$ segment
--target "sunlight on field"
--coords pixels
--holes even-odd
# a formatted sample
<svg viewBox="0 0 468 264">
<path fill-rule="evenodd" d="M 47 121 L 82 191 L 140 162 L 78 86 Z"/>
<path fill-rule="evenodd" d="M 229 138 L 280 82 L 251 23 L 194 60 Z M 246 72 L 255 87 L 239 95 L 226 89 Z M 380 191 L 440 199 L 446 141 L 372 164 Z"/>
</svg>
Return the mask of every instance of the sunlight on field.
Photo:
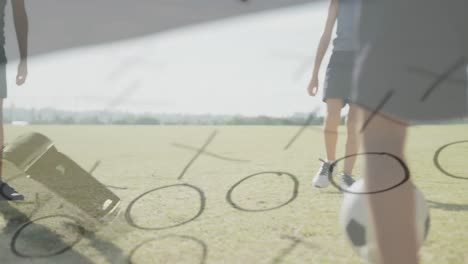
<svg viewBox="0 0 468 264">
<path fill-rule="evenodd" d="M 4 215 L 0 226 L 4 227 L 0 240 L 0 263 L 243 263 L 363 263 L 347 243 L 338 223 L 338 216 L 342 195 L 332 185 L 325 189 L 312 189 L 310 182 L 319 165 L 318 158 L 325 155 L 320 127 L 310 127 L 285 151 L 285 147 L 300 127 L 280 127 L 252 126 L 248 127 L 176 126 L 35 126 L 16 127 L 6 126 L 6 142 L 28 131 L 43 133 L 55 142 L 56 147 L 87 170 L 98 164 L 92 174 L 122 199 L 121 211 L 118 217 L 95 233 L 87 232 L 80 226 L 81 216 L 70 209 L 67 203 L 38 183 L 25 177 L 16 177 L 10 184 L 27 195 L 25 201 L 0 206 Z M 444 126 L 416 126 L 411 128 L 408 140 L 407 159 L 414 181 L 425 195 L 431 208 L 431 227 L 429 235 L 421 251 L 422 263 L 467 263 L 468 233 L 468 141 L 468 125 L 448 125 Z M 8 180 L 19 173 L 6 163 L 3 178 Z M 35 225 L 21 225 L 27 222 L 27 217 L 38 219 Z M 339 144 L 338 156 L 342 155 L 345 146 Z M 340 133 L 340 143 L 344 142 L 344 133 Z M 439 151 L 442 146 L 459 141 Z M 360 175 L 360 168 L 355 168 L 356 176 Z M 19 210 L 24 216 L 15 215 Z M 433 157 L 438 153 L 436 164 Z M 361 163 L 362 158 L 358 158 L 358 167 Z"/>
</svg>

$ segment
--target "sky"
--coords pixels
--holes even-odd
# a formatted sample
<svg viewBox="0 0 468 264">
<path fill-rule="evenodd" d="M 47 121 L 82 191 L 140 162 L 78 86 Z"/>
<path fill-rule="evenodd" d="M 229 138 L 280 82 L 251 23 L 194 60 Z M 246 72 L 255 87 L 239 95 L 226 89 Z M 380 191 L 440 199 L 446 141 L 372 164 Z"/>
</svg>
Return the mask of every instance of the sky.
<svg viewBox="0 0 468 264">
<path fill-rule="evenodd" d="M 297 112 L 309 112 L 320 108 L 323 112 L 322 89 L 316 97 L 308 96 L 306 90 L 313 66 L 314 56 L 327 14 L 327 2 L 318 2 L 195 25 L 128 40 L 62 51 L 30 58 L 28 79 L 25 85 L 18 87 L 14 84 L 17 61 L 9 61 L 7 68 L 9 98 L 4 102 L 7 107 L 43 108 L 47 107 L 75 111 L 98 110 L 162 113 L 207 114 L 287 116 Z M 320 83 L 321 88 L 330 53 L 331 47 L 322 64 Z"/>
</svg>

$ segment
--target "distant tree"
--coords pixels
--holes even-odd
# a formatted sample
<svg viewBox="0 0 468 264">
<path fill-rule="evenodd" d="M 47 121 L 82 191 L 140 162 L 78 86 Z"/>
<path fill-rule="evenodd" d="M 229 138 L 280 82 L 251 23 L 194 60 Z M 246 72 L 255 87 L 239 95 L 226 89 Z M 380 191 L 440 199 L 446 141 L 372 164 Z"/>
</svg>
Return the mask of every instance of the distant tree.
<svg viewBox="0 0 468 264">
<path fill-rule="evenodd" d="M 83 124 L 103 124 L 103 122 L 96 116 L 88 116 L 90 117 L 86 117 L 80 120 L 80 123 Z"/>
<path fill-rule="evenodd" d="M 76 123 L 73 117 L 69 116 L 68 117 L 64 116 L 62 117 L 57 117 L 57 121 L 56 119 L 55 123 L 60 124 L 74 124 Z"/>
<path fill-rule="evenodd" d="M 134 123 L 138 125 L 159 125 L 160 123 L 160 121 L 156 118 L 149 116 L 144 116 L 136 119 Z"/>
</svg>

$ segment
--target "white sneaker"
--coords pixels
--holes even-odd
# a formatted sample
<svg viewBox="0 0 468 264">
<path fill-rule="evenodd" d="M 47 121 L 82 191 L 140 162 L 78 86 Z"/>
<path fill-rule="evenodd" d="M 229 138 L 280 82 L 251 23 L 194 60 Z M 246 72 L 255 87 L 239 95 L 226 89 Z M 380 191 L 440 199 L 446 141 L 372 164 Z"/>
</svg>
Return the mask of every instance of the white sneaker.
<svg viewBox="0 0 468 264">
<path fill-rule="evenodd" d="M 321 159 L 319 159 L 322 163 L 322 164 L 320 168 L 314 178 L 312 182 L 313 186 L 317 188 L 324 188 L 328 186 L 330 182 L 329 181 L 329 176 L 333 171 L 333 167 L 331 167 L 331 163 L 325 161 Z"/>
<path fill-rule="evenodd" d="M 341 189 L 346 191 L 355 181 L 352 177 L 352 176 L 344 172 L 341 172 L 339 175 L 339 185 Z"/>
</svg>

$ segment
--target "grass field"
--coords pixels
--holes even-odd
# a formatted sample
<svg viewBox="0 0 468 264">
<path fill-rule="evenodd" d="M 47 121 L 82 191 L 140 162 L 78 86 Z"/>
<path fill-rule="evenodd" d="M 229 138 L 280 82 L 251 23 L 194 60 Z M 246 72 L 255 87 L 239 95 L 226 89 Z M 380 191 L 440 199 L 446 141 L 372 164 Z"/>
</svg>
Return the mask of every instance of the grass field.
<svg viewBox="0 0 468 264">
<path fill-rule="evenodd" d="M 287 150 L 283 149 L 297 131 L 299 127 L 257 127 L 133 126 L 34 126 L 18 127 L 6 126 L 6 141 L 10 142 L 17 136 L 29 131 L 41 132 L 51 138 L 59 150 L 88 170 L 97 161 L 101 162 L 92 174 L 102 183 L 113 186 L 111 190 L 122 199 L 122 212 L 113 222 L 94 233 L 85 233 L 82 239 L 70 250 L 52 257 L 32 258 L 18 257 L 10 250 L 12 238 L 25 219 L 16 219 L 10 215 L 0 223 L 4 228 L 0 238 L 0 263 L 250 263 L 363 263 L 347 243 L 338 223 L 338 216 L 342 195 L 332 186 L 325 189 L 312 189 L 310 182 L 319 164 L 317 159 L 325 154 L 320 127 L 309 127 Z M 438 148 L 448 143 L 468 139 L 468 125 L 447 125 L 443 126 L 415 126 L 411 128 L 408 140 L 407 156 L 413 179 L 428 199 L 432 221 L 429 235 L 421 251 L 422 263 L 468 263 L 468 143 L 460 143 L 447 148 L 440 154 L 440 162 L 445 170 L 467 179 L 458 179 L 445 175 L 434 166 L 433 157 Z M 45 255 L 58 251 L 78 236 L 77 229 L 63 224 L 70 221 L 63 218 L 49 218 L 36 222 L 44 227 L 26 227 L 16 240 L 15 248 L 24 255 Z M 45 200 L 35 207 L 31 205 L 35 195 L 19 180 L 14 187 L 27 193 L 26 202 L 9 204 L 24 211 L 34 219 L 64 213 L 57 199 Z M 134 224 L 145 229 L 130 226 L 125 219 L 125 211 L 130 202 L 146 191 L 170 185 L 178 185 L 149 193 L 134 203 L 131 213 Z M 187 166 L 216 129 L 217 133 L 193 162 Z M 205 196 L 203 211 L 197 218 L 184 224 L 199 212 L 202 202 L 199 191 Z M 339 153 L 343 153 L 344 134 L 341 134 Z M 3 176 L 6 180 L 13 172 L 6 168 Z M 225 199 L 229 192 L 231 200 L 237 209 Z M 256 173 L 261 173 L 237 184 L 241 180 Z M 297 196 L 293 196 L 295 184 L 297 178 Z M 278 171 L 283 174 L 262 173 Z"/>
</svg>

